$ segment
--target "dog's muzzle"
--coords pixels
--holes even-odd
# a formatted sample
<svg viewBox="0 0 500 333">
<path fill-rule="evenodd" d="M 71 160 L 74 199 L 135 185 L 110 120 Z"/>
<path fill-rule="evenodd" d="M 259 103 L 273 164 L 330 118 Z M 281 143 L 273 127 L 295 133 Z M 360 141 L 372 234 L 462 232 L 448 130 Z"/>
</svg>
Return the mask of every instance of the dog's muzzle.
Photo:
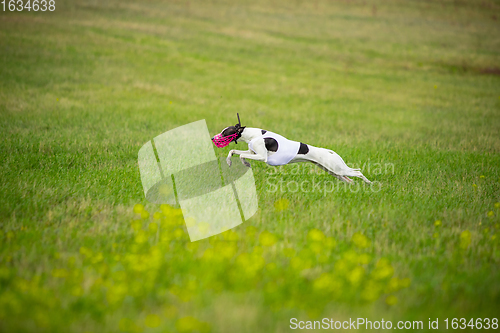
<svg viewBox="0 0 500 333">
<path fill-rule="evenodd" d="M 212 138 L 213 143 L 219 148 L 222 148 L 228 145 L 230 145 L 228 144 L 236 139 L 237 139 L 238 134 L 237 133 L 223 137 L 222 134 L 219 133 Z"/>
</svg>

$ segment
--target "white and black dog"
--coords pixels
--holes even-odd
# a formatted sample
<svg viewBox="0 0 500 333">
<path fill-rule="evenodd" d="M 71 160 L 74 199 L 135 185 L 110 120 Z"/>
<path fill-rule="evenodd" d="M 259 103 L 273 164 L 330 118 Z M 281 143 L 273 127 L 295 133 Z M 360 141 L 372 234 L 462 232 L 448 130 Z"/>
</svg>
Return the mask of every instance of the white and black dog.
<svg viewBox="0 0 500 333">
<path fill-rule="evenodd" d="M 230 167 L 232 154 L 238 154 L 243 164 L 250 168 L 249 162 L 245 160 L 247 159 L 262 161 L 272 166 L 285 165 L 285 164 L 301 162 L 311 162 L 317 165 L 321 168 L 340 180 L 349 183 L 354 183 L 349 177 L 358 177 L 368 184 L 372 183 L 358 169 L 349 168 L 338 154 L 331 150 L 316 147 L 299 142 L 289 140 L 278 134 L 261 129 L 242 126 L 238 114 L 238 119 L 239 123 L 234 126 L 226 127 L 223 131 L 212 138 L 213 143 L 220 148 L 227 146 L 231 142 L 237 143 L 237 140 L 241 140 L 247 143 L 249 149 L 245 151 L 239 150 L 230 150 L 226 161 Z"/>
</svg>

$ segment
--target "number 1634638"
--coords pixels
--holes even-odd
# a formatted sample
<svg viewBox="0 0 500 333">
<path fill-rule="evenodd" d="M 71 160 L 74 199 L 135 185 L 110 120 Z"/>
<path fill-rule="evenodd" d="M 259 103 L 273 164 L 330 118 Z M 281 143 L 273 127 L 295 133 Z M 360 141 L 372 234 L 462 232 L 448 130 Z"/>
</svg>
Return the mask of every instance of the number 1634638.
<svg viewBox="0 0 500 333">
<path fill-rule="evenodd" d="M 20 11 L 18 12 L 25 11 L 55 11 L 55 0 L 4 0 L 0 2 L 3 11 Z"/>
</svg>

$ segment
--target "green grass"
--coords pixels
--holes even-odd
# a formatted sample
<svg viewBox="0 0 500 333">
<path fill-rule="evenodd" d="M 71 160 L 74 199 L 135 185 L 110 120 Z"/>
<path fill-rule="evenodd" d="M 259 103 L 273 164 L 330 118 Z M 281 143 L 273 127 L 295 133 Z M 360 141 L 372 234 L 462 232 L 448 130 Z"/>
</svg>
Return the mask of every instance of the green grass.
<svg viewBox="0 0 500 333">
<path fill-rule="evenodd" d="M 500 30 L 497 1 L 209 1 L 148 1 L 56 1 L 55 13 L 0 13 L 0 228 L 0 330 L 8 332 L 108 332 L 131 331 L 158 332 L 288 332 L 290 317 L 308 320 L 326 317 L 340 320 L 362 317 L 372 320 L 423 320 L 425 329 L 429 319 L 443 318 L 494 318 L 500 305 L 500 178 Z M 141 145 L 165 131 L 204 118 L 212 135 L 235 122 L 238 111 L 244 125 L 267 129 L 296 140 L 332 149 L 381 186 L 347 187 L 311 166 L 291 165 L 275 170 L 259 162 L 252 163 L 259 199 L 259 213 L 229 233 L 190 244 L 178 209 L 145 203 L 136 157 Z M 281 181 L 286 185 L 308 180 L 336 186 L 332 192 L 274 191 L 272 184 Z M 135 214 L 132 208 L 141 202 L 151 214 Z M 224 157 L 234 145 L 215 151 Z M 215 251 L 224 258 L 210 256 Z"/>
</svg>

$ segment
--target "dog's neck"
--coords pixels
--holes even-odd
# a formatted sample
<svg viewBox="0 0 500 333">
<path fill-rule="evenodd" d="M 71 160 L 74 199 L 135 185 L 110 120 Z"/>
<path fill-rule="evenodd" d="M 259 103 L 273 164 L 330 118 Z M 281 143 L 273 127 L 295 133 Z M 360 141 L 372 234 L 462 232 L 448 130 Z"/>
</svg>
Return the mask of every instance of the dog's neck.
<svg viewBox="0 0 500 333">
<path fill-rule="evenodd" d="M 241 136 L 238 140 L 241 140 L 247 143 L 248 143 L 253 139 L 262 135 L 262 130 L 257 128 L 251 128 L 247 127 L 242 131 Z"/>
</svg>

